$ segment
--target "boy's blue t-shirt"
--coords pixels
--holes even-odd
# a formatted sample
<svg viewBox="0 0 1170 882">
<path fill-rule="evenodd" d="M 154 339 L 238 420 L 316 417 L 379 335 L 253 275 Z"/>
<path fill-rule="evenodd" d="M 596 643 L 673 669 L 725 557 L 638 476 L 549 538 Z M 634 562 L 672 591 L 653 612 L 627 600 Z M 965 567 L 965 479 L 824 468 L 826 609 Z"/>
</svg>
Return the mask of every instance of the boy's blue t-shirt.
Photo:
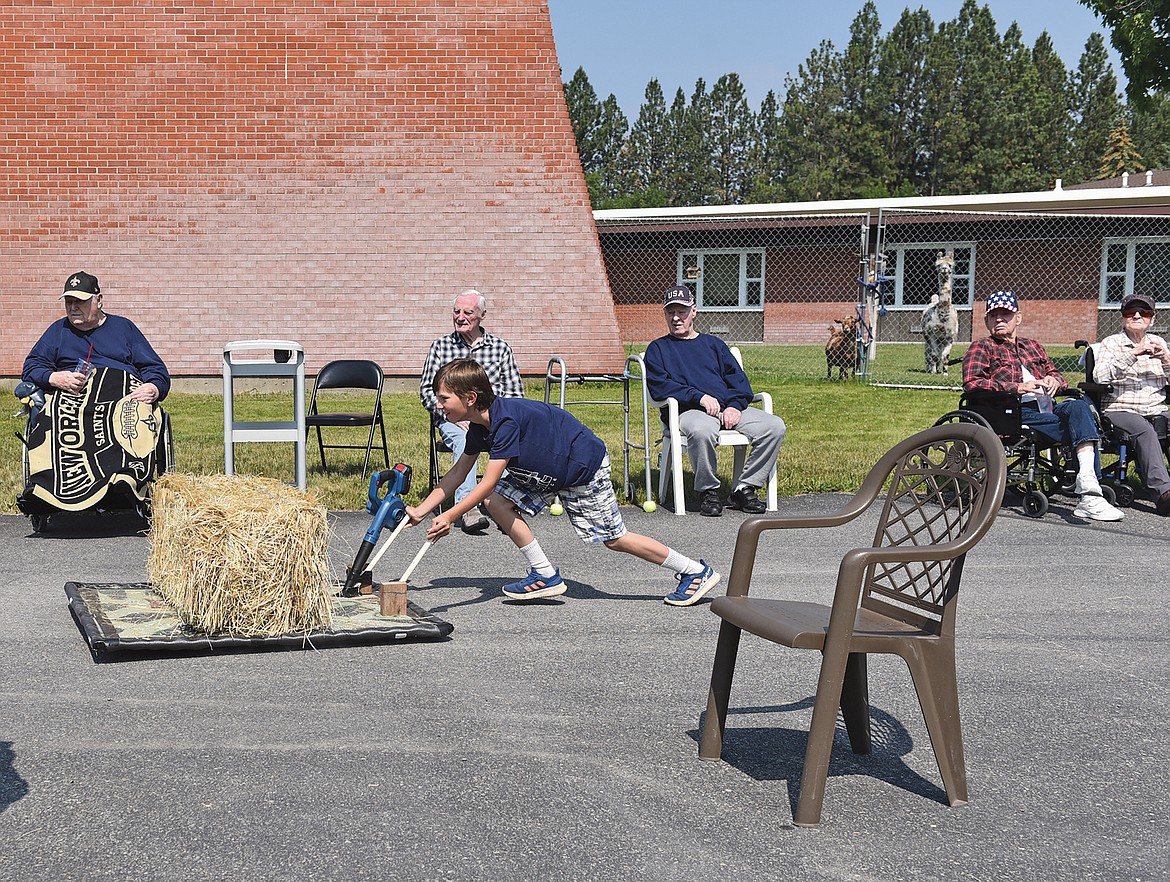
<svg viewBox="0 0 1170 882">
<path fill-rule="evenodd" d="M 472 423 L 468 430 L 465 453 L 475 455 L 487 451 L 491 459 L 508 460 L 508 475 L 511 482 L 533 492 L 546 493 L 590 483 L 607 453 L 604 442 L 566 410 L 530 399 L 497 397 L 489 408 L 490 428 Z"/>
</svg>

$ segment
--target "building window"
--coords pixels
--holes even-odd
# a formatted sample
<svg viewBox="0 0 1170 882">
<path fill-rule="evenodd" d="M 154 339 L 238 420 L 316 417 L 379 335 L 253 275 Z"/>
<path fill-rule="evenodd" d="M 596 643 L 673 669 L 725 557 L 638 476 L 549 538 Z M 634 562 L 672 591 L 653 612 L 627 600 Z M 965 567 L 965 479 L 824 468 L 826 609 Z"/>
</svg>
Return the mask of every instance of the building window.
<svg viewBox="0 0 1170 882">
<path fill-rule="evenodd" d="M 1170 303 L 1170 240 L 1150 237 L 1133 239 L 1108 239 L 1103 243 L 1100 289 L 1100 302 L 1102 306 L 1116 306 L 1128 295 L 1138 293 L 1151 298 L 1158 305 Z"/>
<path fill-rule="evenodd" d="M 952 277 L 952 301 L 956 307 L 969 307 L 972 301 L 974 277 L 975 247 L 969 243 L 937 243 L 900 246 L 895 249 L 895 259 L 892 266 L 894 282 L 894 307 L 925 307 L 939 291 L 939 278 L 935 265 L 939 252 L 954 251 L 954 265 Z"/>
<path fill-rule="evenodd" d="M 697 305 L 704 310 L 763 310 L 763 284 L 765 268 L 765 249 L 717 249 L 700 251 L 679 251 L 678 256 L 677 276 L 678 284 L 688 286 L 695 292 Z"/>
</svg>

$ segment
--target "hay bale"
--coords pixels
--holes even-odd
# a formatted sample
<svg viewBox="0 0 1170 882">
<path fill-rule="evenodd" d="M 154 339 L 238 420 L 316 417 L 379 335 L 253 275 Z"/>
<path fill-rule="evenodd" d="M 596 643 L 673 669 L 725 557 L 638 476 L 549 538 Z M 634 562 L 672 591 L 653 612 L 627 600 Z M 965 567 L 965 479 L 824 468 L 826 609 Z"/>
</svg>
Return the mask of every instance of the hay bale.
<svg viewBox="0 0 1170 882">
<path fill-rule="evenodd" d="M 237 476 L 196 476 L 167 473 L 154 486 L 148 574 L 154 586 L 186 623 L 200 632 L 238 636 L 270 636 L 311 631 L 331 624 L 333 587 L 328 566 L 328 523 L 326 510 L 315 497 L 272 479 Z"/>
</svg>

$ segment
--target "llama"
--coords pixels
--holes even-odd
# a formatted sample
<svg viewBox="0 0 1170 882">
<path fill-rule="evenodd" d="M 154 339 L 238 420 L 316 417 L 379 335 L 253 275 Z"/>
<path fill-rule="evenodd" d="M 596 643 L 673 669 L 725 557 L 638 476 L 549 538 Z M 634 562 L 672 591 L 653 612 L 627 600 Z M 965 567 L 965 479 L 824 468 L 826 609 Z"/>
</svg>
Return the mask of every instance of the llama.
<svg viewBox="0 0 1170 882">
<path fill-rule="evenodd" d="M 949 355 L 958 333 L 958 315 L 952 300 L 952 278 L 954 267 L 954 251 L 938 252 L 935 266 L 938 276 L 939 293 L 932 296 L 930 304 L 924 309 L 922 320 L 924 342 L 925 370 L 932 374 L 947 374 Z"/>
<path fill-rule="evenodd" d="M 853 315 L 834 321 L 842 326 L 839 329 L 829 325 L 830 337 L 825 346 L 827 369 L 827 379 L 832 379 L 832 371 L 835 366 L 839 370 L 837 379 L 844 380 L 847 371 L 850 378 L 855 377 L 858 365 L 858 352 L 856 338 L 856 328 L 857 320 Z"/>
</svg>

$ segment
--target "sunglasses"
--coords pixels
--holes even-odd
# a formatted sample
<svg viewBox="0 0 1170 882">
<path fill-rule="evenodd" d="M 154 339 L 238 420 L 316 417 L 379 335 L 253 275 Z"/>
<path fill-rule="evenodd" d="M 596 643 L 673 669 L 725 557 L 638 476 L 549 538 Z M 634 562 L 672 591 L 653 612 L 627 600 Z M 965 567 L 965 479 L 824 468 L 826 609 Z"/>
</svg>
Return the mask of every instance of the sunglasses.
<svg viewBox="0 0 1170 882">
<path fill-rule="evenodd" d="M 1140 316 L 1146 318 L 1152 317 L 1156 314 L 1150 310 L 1139 308 L 1125 310 L 1122 314 L 1123 317 L 1130 318 L 1134 316 Z"/>
</svg>

